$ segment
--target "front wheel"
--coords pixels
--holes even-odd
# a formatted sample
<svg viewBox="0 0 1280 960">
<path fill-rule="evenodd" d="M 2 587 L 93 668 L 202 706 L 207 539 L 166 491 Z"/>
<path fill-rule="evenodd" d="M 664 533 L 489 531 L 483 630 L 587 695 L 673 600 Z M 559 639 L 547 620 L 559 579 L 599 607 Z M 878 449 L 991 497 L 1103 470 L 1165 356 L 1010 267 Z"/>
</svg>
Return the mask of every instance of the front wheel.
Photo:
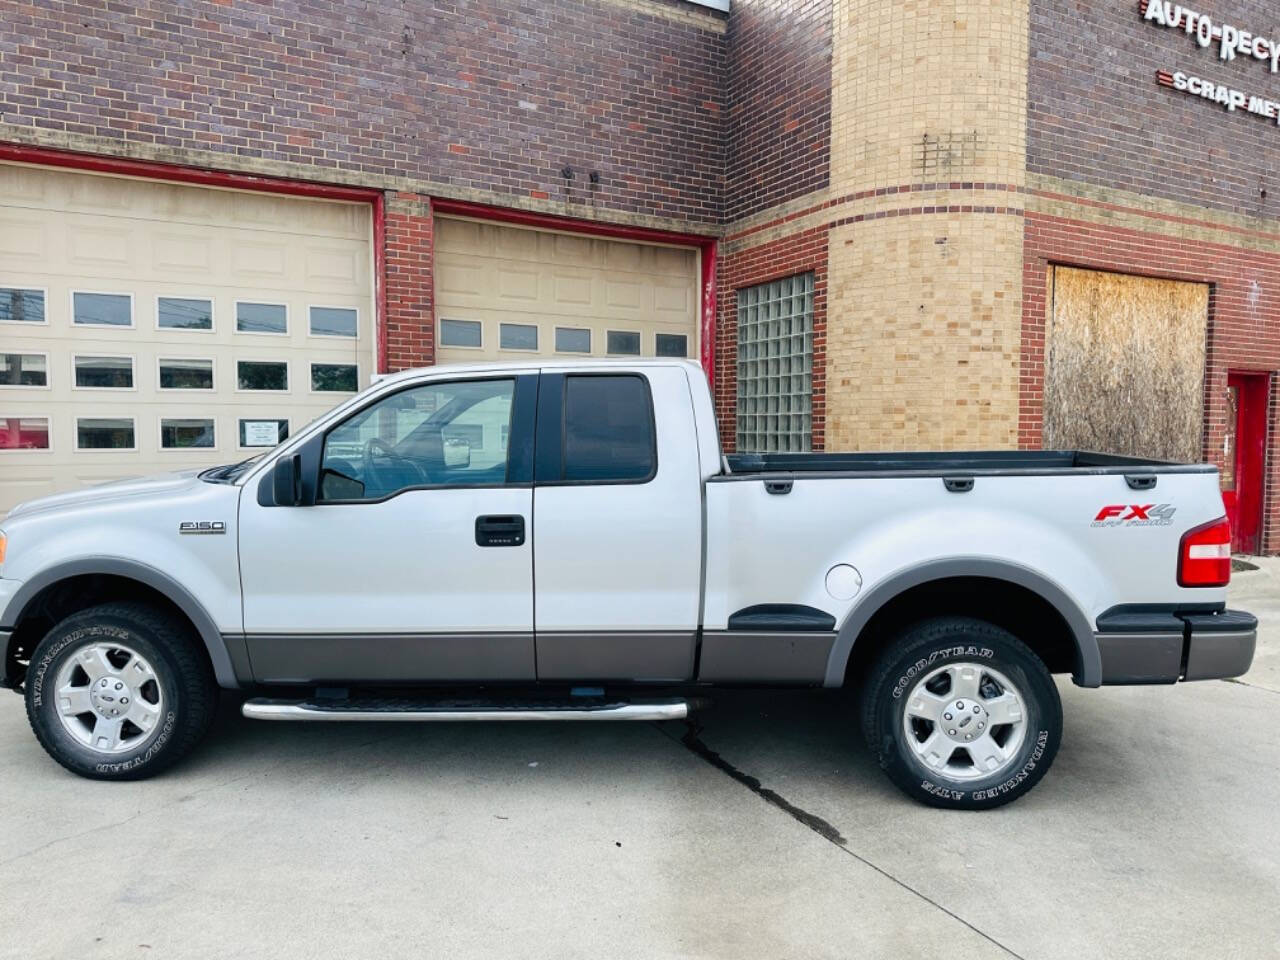
<svg viewBox="0 0 1280 960">
<path fill-rule="evenodd" d="M 885 650 L 872 671 L 863 697 L 863 720 L 867 741 L 889 778 L 910 797 L 930 805 L 955 809 L 985 809 L 1005 804 L 1027 793 L 1048 771 L 1062 738 L 1062 712 L 1057 688 L 1043 662 L 1027 646 L 1006 631 L 982 620 L 953 617 L 926 621 L 910 627 Z"/>
<path fill-rule="evenodd" d="M 70 616 L 52 629 L 34 650 L 26 684 L 26 702 L 29 721 L 41 745 L 58 762 L 74 773 L 93 779 L 130 780 L 153 776 L 187 754 L 207 732 L 216 709 L 217 685 L 206 656 L 187 626 L 162 610 L 140 603 L 113 603 L 95 607 Z"/>
</svg>

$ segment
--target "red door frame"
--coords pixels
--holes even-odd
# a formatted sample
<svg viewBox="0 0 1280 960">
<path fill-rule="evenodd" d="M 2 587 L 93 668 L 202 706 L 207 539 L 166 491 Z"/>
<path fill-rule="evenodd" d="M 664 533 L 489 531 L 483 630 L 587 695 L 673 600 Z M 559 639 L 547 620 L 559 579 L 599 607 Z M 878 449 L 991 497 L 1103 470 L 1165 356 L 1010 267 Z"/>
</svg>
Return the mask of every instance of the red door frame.
<svg viewBox="0 0 1280 960">
<path fill-rule="evenodd" d="M 1227 381 L 1228 388 L 1237 387 L 1237 416 L 1233 471 L 1234 489 L 1222 493 L 1231 522 L 1233 550 L 1253 554 L 1260 552 L 1260 540 L 1266 457 L 1268 413 L 1270 390 L 1270 373 L 1229 369 Z"/>
<path fill-rule="evenodd" d="M 717 241 L 715 237 L 599 222 L 444 198 L 431 198 L 432 213 L 449 214 L 537 228 L 557 230 L 585 235 L 690 247 L 700 250 L 700 362 L 709 381 L 714 386 L 716 311 L 716 277 Z"/>
<path fill-rule="evenodd" d="M 0 160 L 11 161 L 60 168 L 206 186 L 310 198 L 370 203 L 372 216 L 375 298 L 375 330 L 378 372 L 385 372 L 387 365 L 385 264 L 385 205 L 383 192 L 377 189 L 226 172 L 182 165 L 78 153 L 10 143 L 0 143 Z"/>
</svg>

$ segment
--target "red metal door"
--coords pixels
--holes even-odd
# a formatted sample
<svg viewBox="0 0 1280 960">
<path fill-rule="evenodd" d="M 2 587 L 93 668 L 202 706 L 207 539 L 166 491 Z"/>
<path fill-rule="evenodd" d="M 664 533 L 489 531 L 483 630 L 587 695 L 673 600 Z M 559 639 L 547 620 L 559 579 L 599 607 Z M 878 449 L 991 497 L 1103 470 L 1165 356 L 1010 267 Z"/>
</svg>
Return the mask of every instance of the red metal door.
<svg viewBox="0 0 1280 960">
<path fill-rule="evenodd" d="M 1267 411 L 1270 376 L 1266 374 L 1233 371 L 1228 374 L 1226 435 L 1224 442 L 1221 482 L 1223 497 L 1232 531 L 1232 547 L 1234 551 L 1253 554 L 1259 551 L 1263 474 L 1266 453 Z"/>
</svg>

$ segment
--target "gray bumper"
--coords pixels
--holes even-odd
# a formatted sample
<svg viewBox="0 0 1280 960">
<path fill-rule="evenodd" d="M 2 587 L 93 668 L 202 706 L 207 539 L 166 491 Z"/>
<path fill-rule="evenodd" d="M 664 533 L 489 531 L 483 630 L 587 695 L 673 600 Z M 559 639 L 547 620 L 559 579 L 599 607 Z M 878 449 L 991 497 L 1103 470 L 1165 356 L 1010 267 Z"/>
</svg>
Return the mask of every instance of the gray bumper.
<svg viewBox="0 0 1280 960">
<path fill-rule="evenodd" d="M 1227 610 L 1217 613 L 1176 614 L 1172 612 L 1112 617 L 1105 625 L 1101 617 L 1096 637 L 1101 659 L 1103 684 L 1154 684 L 1236 677 L 1245 674 L 1251 666 L 1256 646 L 1257 618 L 1247 612 Z"/>
</svg>

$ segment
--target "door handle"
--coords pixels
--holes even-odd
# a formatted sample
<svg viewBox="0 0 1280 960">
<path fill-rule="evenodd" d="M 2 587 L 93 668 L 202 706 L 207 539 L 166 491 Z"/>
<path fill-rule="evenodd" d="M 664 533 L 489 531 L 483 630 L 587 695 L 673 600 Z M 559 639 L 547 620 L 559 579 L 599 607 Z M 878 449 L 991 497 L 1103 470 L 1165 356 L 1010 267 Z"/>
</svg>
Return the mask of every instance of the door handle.
<svg viewBox="0 0 1280 960">
<path fill-rule="evenodd" d="M 475 541 L 478 546 L 487 547 L 519 547 L 525 543 L 525 518 L 520 515 L 484 515 L 476 518 L 475 525 Z"/>
</svg>

